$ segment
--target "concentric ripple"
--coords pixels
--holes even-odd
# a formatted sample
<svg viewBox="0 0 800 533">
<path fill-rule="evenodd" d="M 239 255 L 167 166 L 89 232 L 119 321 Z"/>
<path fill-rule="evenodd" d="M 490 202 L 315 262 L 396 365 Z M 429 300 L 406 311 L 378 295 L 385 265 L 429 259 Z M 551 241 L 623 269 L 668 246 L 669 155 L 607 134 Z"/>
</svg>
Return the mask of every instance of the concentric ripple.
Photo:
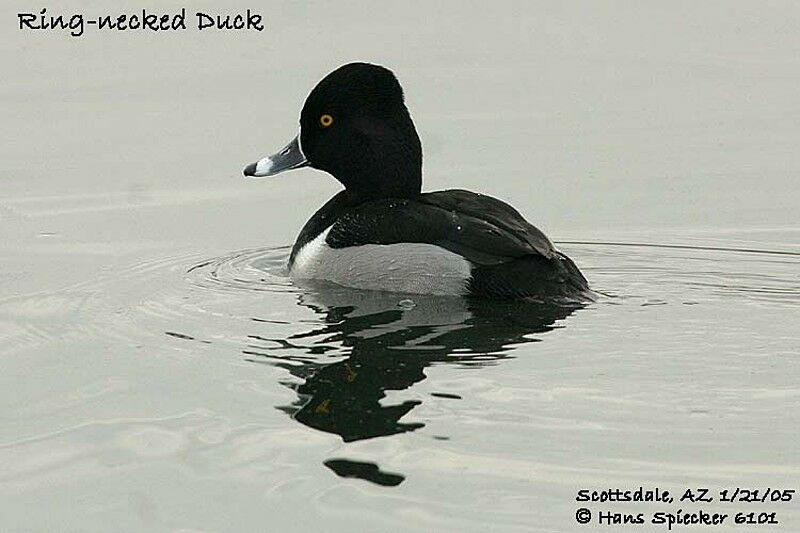
<svg viewBox="0 0 800 533">
<path fill-rule="evenodd" d="M 235 291 L 297 292 L 297 288 L 292 283 L 288 276 L 287 265 L 290 247 L 261 248 L 241 250 L 222 256 L 204 260 L 191 266 L 186 272 L 189 283 L 197 287 L 226 291 Z"/>
</svg>

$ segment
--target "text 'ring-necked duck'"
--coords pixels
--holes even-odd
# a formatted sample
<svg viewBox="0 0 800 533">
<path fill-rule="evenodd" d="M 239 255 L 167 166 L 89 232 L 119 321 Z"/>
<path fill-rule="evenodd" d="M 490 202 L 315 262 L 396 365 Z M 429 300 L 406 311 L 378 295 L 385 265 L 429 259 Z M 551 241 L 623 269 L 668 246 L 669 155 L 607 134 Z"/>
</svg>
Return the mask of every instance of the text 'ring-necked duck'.
<svg viewBox="0 0 800 533">
<path fill-rule="evenodd" d="M 289 270 L 293 278 L 320 279 L 359 289 L 428 294 L 473 296 L 487 298 L 549 300 L 584 300 L 591 296 L 586 279 L 572 261 L 557 249 L 545 235 L 508 204 L 488 196 L 464 190 L 450 190 L 422 193 L 422 145 L 404 100 L 402 88 L 393 73 L 384 67 L 365 63 L 350 63 L 331 72 L 316 85 L 306 100 L 300 116 L 300 133 L 285 148 L 244 168 L 244 177 L 267 177 L 306 165 L 329 173 L 346 187 L 317 211 L 302 229 L 290 253 Z"/>
</svg>

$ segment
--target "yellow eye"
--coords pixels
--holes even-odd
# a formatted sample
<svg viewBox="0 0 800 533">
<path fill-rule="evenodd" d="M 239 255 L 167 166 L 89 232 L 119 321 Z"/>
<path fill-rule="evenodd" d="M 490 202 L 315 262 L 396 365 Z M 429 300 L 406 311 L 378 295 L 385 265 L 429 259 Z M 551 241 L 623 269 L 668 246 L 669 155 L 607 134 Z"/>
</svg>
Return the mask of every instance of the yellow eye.
<svg viewBox="0 0 800 533">
<path fill-rule="evenodd" d="M 332 116 L 328 114 L 324 114 L 322 115 L 321 115 L 319 120 L 322 127 L 326 128 L 332 125 L 334 120 Z"/>
</svg>

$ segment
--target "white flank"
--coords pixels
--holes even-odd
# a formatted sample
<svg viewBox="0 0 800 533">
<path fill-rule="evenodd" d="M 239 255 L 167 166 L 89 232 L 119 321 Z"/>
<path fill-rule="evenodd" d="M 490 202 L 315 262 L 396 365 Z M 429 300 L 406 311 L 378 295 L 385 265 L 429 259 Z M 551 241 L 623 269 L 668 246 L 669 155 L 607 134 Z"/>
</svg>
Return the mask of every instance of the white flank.
<svg viewBox="0 0 800 533">
<path fill-rule="evenodd" d="M 292 266 L 291 276 L 302 279 L 323 279 L 345 286 L 362 289 L 440 295 L 466 295 L 466 283 L 471 273 L 470 263 L 462 257 L 432 244 L 406 243 L 387 245 L 366 245 L 335 249 L 328 246 L 325 241 L 330 227 L 300 249 Z"/>
</svg>

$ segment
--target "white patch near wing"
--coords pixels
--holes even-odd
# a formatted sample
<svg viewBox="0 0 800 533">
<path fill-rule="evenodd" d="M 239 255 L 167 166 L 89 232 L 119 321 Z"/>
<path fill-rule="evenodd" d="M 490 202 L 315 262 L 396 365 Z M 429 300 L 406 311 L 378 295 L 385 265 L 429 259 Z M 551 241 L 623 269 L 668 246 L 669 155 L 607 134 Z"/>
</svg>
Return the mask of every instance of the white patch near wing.
<svg viewBox="0 0 800 533">
<path fill-rule="evenodd" d="M 372 244 L 336 249 L 330 247 L 324 242 L 330 228 L 298 250 L 290 273 L 294 277 L 299 278 L 328 280 L 341 285 L 360 289 L 440 295 L 464 295 L 467 291 L 466 283 L 472 273 L 469 262 L 461 256 L 434 245 L 419 243 L 404 243 L 388 245 Z"/>
</svg>

